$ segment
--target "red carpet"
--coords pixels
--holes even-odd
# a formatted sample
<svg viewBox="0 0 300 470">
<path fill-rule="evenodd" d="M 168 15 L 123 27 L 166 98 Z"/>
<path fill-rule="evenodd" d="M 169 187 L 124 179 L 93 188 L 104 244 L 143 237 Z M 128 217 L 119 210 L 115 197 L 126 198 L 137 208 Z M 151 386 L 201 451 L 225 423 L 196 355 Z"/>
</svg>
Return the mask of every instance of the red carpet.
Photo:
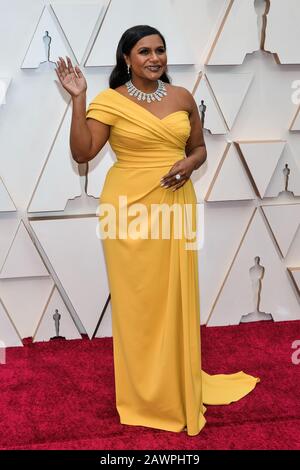
<svg viewBox="0 0 300 470">
<path fill-rule="evenodd" d="M 0 364 L 1 393 L 0 408 L 0 449 L 147 449 L 300 449 L 300 366 L 292 363 L 291 356 L 294 351 L 291 347 L 293 341 L 300 340 L 300 321 L 274 322 L 263 321 L 235 326 L 211 328 L 202 327 L 202 368 L 209 373 L 232 373 L 240 370 L 260 377 L 261 381 L 251 393 L 238 402 L 228 405 L 208 406 L 206 414 L 207 424 L 199 435 L 191 437 L 183 433 L 175 433 L 138 426 L 121 425 L 114 404 L 114 382 L 112 344 L 112 338 L 49 342 L 33 344 L 27 339 L 24 348 L 8 348 L 6 354 L 6 364 Z"/>
</svg>

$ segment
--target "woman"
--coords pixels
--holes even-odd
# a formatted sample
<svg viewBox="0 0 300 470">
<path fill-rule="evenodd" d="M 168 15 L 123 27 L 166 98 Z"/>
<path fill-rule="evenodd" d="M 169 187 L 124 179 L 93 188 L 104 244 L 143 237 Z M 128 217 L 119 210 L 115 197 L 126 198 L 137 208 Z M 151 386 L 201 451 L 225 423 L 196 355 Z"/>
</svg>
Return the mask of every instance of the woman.
<svg viewBox="0 0 300 470">
<path fill-rule="evenodd" d="M 114 209 L 114 218 L 106 219 L 103 225 L 103 212 L 98 218 L 104 235 L 106 226 L 113 220 L 114 236 L 107 236 L 102 236 L 111 296 L 116 396 L 116 405 L 122 424 L 138 425 L 177 432 L 184 430 L 191 436 L 198 434 L 205 424 L 205 404 L 228 404 L 241 398 L 254 388 L 259 379 L 243 373 L 210 375 L 201 370 L 198 274 L 196 239 L 196 196 L 190 176 L 206 160 L 206 151 L 198 109 L 193 97 L 185 88 L 171 85 L 167 73 L 166 43 L 162 34 L 153 27 L 142 25 L 127 29 L 121 37 L 116 54 L 116 65 L 109 78 L 110 87 L 99 93 L 91 102 L 86 113 L 86 81 L 78 66 L 73 67 L 70 59 L 58 61 L 56 71 L 61 84 L 72 95 L 73 107 L 70 142 L 73 159 L 80 163 L 87 162 L 95 157 L 108 140 L 118 159 L 107 173 L 100 199 L 100 208 Z M 158 225 L 160 212 L 150 212 L 151 207 L 169 209 L 175 205 L 182 210 L 183 218 L 170 210 L 164 213 L 163 222 L 169 216 L 169 233 L 165 238 L 165 226 L 155 237 L 150 229 Z M 128 218 L 140 214 L 138 222 L 126 219 L 126 225 L 120 211 L 126 208 Z"/>
</svg>

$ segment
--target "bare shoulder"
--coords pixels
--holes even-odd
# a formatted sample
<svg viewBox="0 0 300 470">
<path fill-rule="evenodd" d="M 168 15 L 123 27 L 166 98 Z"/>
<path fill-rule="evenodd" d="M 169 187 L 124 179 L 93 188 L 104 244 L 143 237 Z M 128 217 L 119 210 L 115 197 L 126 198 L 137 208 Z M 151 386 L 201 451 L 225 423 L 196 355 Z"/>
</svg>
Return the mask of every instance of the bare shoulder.
<svg viewBox="0 0 300 470">
<path fill-rule="evenodd" d="M 124 83 L 123 85 L 121 85 L 115 88 L 115 92 L 116 91 L 120 93 L 125 95 L 127 90 L 126 86 L 125 85 Z"/>
<path fill-rule="evenodd" d="M 175 98 L 181 108 L 187 110 L 190 114 L 194 108 L 195 102 L 194 98 L 190 91 L 185 88 L 186 87 L 172 85 L 170 84 L 166 84 L 167 91 Z"/>
</svg>

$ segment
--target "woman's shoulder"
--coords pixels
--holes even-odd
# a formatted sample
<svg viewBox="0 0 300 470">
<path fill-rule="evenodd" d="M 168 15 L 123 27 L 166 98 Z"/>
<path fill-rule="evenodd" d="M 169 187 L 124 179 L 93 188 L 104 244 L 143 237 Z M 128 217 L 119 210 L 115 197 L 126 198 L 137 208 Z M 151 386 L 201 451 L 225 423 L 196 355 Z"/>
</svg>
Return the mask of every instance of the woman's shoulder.
<svg viewBox="0 0 300 470">
<path fill-rule="evenodd" d="M 189 99 L 194 97 L 193 96 L 192 93 L 186 88 L 181 86 L 177 86 L 172 84 L 169 84 L 165 83 L 168 92 L 168 90 L 171 92 L 184 98 L 184 97 Z"/>
<path fill-rule="evenodd" d="M 192 108 L 193 108 L 194 100 L 192 93 L 187 89 L 185 87 L 168 84 L 166 84 L 166 89 L 169 94 L 174 97 L 181 107 L 191 112 Z"/>
</svg>

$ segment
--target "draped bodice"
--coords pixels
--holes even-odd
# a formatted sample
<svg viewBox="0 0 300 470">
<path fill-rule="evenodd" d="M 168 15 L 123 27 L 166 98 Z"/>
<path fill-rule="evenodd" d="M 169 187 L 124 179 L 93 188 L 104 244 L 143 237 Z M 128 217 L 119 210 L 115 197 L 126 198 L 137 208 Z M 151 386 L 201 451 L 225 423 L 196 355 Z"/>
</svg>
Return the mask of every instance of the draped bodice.
<svg viewBox="0 0 300 470">
<path fill-rule="evenodd" d="M 184 110 L 175 111 L 163 118 L 159 118 L 142 106 L 111 88 L 107 88 L 96 96 L 90 103 L 85 116 L 93 118 L 111 126 L 109 142 L 117 158 L 116 167 L 132 168 L 157 167 L 171 165 L 185 156 L 185 148 L 191 129 L 188 112 Z"/>
</svg>

